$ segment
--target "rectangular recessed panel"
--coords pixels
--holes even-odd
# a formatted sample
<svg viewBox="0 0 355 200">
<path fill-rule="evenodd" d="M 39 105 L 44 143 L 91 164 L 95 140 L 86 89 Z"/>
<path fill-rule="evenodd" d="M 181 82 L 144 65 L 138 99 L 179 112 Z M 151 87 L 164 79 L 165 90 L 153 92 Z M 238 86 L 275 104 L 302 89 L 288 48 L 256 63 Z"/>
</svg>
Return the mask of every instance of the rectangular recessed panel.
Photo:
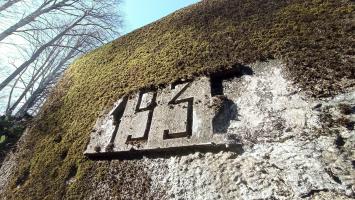
<svg viewBox="0 0 355 200">
<path fill-rule="evenodd" d="M 216 110 L 215 99 L 211 95 L 211 84 L 209 78 L 205 77 L 192 81 L 181 81 L 168 86 L 162 89 L 157 89 L 145 90 L 129 96 L 124 97 L 117 101 L 111 110 L 99 118 L 91 134 L 90 141 L 84 153 L 89 156 L 110 156 L 116 154 L 128 155 L 134 153 L 153 151 L 162 151 L 171 149 L 216 146 L 225 144 L 226 134 L 214 133 L 213 123 L 215 115 L 218 114 Z"/>
</svg>

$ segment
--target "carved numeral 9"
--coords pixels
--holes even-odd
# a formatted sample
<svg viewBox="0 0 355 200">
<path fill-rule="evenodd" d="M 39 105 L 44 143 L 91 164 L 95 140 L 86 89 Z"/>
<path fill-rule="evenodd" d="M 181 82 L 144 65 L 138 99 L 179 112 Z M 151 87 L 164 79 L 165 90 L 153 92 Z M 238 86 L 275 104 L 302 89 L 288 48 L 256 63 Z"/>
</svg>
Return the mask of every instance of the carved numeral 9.
<svg viewBox="0 0 355 200">
<path fill-rule="evenodd" d="M 148 111 L 148 116 L 145 129 L 144 134 L 142 137 L 134 138 L 132 138 L 132 135 L 128 135 L 126 143 L 132 142 L 135 141 L 143 141 L 148 139 L 148 135 L 150 130 L 151 124 L 152 122 L 153 112 L 156 106 L 156 98 L 157 94 L 156 91 L 141 91 L 139 94 L 139 96 L 137 104 L 135 109 L 135 113 Z M 152 93 L 152 97 L 149 104 L 145 107 L 144 108 L 140 108 L 142 103 L 144 93 L 145 94 L 147 93 L 150 92 Z"/>
</svg>

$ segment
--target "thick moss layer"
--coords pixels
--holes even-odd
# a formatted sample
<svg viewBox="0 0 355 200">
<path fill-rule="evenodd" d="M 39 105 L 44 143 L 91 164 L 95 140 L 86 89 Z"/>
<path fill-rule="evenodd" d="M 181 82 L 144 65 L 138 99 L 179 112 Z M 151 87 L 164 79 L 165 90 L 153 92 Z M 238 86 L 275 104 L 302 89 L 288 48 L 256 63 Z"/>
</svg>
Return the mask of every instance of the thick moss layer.
<svg viewBox="0 0 355 200">
<path fill-rule="evenodd" d="M 154 23 L 133 32 L 84 56 L 73 63 L 46 103 L 30 130 L 30 138 L 26 146 L 22 147 L 18 167 L 4 195 L 11 199 L 84 199 L 92 194 L 96 183 L 105 182 L 112 188 L 112 194 L 123 198 L 128 196 L 135 197 L 149 189 L 150 180 L 140 166 L 140 161 L 116 161 L 114 167 L 120 169 L 119 174 L 130 179 L 110 182 L 109 161 L 90 161 L 82 155 L 88 141 L 90 131 L 99 113 L 124 94 L 149 86 L 169 83 L 180 78 L 189 78 L 230 68 L 239 64 L 243 64 L 275 58 L 284 60 L 288 65 L 289 74 L 299 86 L 314 96 L 329 96 L 345 90 L 355 85 L 354 52 L 354 4 L 349 0 L 295 0 L 291 1 L 277 0 L 212 0 L 199 3 L 177 12 Z M 141 181 L 128 181 L 138 179 Z"/>
</svg>

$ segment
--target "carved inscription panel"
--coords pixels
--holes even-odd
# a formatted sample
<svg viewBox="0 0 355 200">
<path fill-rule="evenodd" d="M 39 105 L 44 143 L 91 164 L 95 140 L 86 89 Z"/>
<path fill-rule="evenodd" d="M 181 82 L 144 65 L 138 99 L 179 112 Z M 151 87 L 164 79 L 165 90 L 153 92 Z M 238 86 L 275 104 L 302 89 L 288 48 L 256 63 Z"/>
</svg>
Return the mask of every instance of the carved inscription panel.
<svg viewBox="0 0 355 200">
<path fill-rule="evenodd" d="M 86 155 L 90 156 L 137 151 L 160 150 L 180 147 L 195 146 L 224 145 L 224 134 L 216 133 L 213 123 L 214 119 L 218 113 L 214 107 L 211 89 L 211 83 L 209 78 L 204 77 L 194 81 L 181 81 L 162 89 L 143 90 L 133 95 L 126 96 L 117 101 L 110 112 L 102 116 L 98 119 L 90 137 L 90 141 L 85 152 Z"/>
</svg>

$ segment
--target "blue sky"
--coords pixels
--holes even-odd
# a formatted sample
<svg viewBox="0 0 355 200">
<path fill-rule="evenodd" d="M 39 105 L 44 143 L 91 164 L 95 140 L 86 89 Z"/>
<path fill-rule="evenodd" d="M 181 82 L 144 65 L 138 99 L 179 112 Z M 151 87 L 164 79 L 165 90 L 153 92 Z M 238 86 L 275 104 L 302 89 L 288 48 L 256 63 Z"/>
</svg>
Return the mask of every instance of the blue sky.
<svg viewBox="0 0 355 200">
<path fill-rule="evenodd" d="M 159 19 L 181 8 L 185 7 L 194 3 L 199 2 L 199 0 L 123 0 L 121 7 L 121 11 L 123 12 L 123 17 L 124 23 L 123 34 L 125 34 L 143 26 Z"/>
</svg>

